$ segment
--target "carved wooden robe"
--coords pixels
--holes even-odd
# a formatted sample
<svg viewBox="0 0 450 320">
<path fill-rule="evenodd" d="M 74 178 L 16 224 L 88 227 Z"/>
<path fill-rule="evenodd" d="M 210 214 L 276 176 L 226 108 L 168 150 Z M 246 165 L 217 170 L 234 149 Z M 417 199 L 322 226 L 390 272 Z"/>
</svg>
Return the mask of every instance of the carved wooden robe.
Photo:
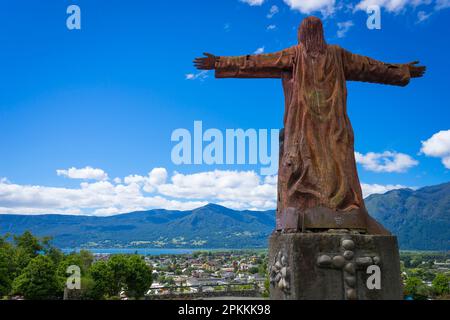
<svg viewBox="0 0 450 320">
<path fill-rule="evenodd" d="M 346 81 L 360 81 L 403 86 L 409 84 L 410 76 L 408 66 L 399 64 L 389 64 L 351 53 L 337 46 L 329 45 L 325 53 L 314 57 L 307 54 L 301 44 L 275 53 L 234 57 L 220 57 L 215 66 L 217 78 L 282 78 L 285 97 L 284 138 L 281 144 L 278 193 L 277 230 L 283 230 L 342 228 L 361 229 L 373 233 L 387 233 L 384 229 L 368 215 L 365 207 L 357 171 L 354 152 L 354 134 L 347 112 L 347 94 Z"/>
</svg>

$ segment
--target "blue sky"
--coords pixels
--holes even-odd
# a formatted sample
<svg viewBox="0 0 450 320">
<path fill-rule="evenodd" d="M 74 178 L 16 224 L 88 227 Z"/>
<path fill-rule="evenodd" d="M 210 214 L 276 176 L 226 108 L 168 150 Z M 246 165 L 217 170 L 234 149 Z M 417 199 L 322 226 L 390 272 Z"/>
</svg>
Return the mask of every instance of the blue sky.
<svg viewBox="0 0 450 320">
<path fill-rule="evenodd" d="M 349 83 L 348 111 L 355 131 L 360 176 L 366 195 L 404 186 L 420 187 L 449 181 L 450 153 L 449 51 L 450 0 L 299 1 L 295 0 L 159 1 L 88 1 L 83 0 L 37 1 L 10 0 L 2 2 L 0 13 L 0 184 L 0 213 L 27 213 L 110 214 L 158 207 L 184 209 L 214 202 L 236 208 L 269 209 L 275 206 L 276 178 L 259 176 L 259 165 L 214 166 L 174 165 L 171 160 L 171 133 L 178 128 L 192 129 L 195 120 L 201 120 L 205 129 L 250 128 L 282 128 L 283 97 L 280 80 L 215 80 L 213 73 L 199 74 L 192 66 L 191 60 L 206 51 L 219 55 L 242 55 L 258 51 L 271 52 L 296 44 L 298 23 L 309 14 L 323 17 L 327 41 L 386 62 L 404 63 L 417 60 L 428 67 L 427 77 L 413 81 L 407 88 L 393 87 L 362 83 Z M 368 4 L 380 4 L 382 11 L 382 30 L 370 30 L 366 27 L 367 13 L 362 9 Z M 67 6 L 77 4 L 81 10 L 81 30 L 67 30 Z"/>
</svg>

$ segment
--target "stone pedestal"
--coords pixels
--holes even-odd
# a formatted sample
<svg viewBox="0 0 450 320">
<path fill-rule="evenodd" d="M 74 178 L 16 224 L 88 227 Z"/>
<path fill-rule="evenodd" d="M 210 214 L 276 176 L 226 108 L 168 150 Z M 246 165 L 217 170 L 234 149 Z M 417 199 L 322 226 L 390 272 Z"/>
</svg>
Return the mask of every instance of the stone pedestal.
<svg viewBox="0 0 450 320">
<path fill-rule="evenodd" d="M 336 233 L 287 233 L 275 232 L 270 239 L 269 262 L 270 284 L 270 298 L 277 300 L 398 300 L 403 298 L 399 253 L 396 236 L 364 235 L 338 232 Z"/>
</svg>

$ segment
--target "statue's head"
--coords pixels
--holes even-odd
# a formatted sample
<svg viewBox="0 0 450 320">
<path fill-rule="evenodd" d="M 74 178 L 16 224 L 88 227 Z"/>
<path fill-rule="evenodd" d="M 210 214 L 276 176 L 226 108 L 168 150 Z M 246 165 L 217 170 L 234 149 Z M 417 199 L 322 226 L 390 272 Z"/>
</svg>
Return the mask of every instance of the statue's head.
<svg viewBox="0 0 450 320">
<path fill-rule="evenodd" d="M 302 44 L 308 53 L 315 55 L 325 52 L 327 44 L 325 40 L 323 26 L 322 22 L 318 17 L 311 16 L 304 19 L 301 24 L 298 31 L 298 36 L 299 44 Z"/>
</svg>

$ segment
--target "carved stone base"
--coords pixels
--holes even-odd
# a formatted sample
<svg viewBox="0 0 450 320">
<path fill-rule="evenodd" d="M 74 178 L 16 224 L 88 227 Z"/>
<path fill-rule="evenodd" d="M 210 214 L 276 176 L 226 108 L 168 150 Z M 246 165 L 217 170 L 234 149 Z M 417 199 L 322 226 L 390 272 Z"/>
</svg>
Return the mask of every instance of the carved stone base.
<svg viewBox="0 0 450 320">
<path fill-rule="evenodd" d="M 270 298 L 276 300 L 398 300 L 403 298 L 398 245 L 396 236 L 363 235 L 336 231 L 336 233 L 285 233 L 275 232 L 270 238 L 269 261 L 270 285 Z"/>
</svg>

